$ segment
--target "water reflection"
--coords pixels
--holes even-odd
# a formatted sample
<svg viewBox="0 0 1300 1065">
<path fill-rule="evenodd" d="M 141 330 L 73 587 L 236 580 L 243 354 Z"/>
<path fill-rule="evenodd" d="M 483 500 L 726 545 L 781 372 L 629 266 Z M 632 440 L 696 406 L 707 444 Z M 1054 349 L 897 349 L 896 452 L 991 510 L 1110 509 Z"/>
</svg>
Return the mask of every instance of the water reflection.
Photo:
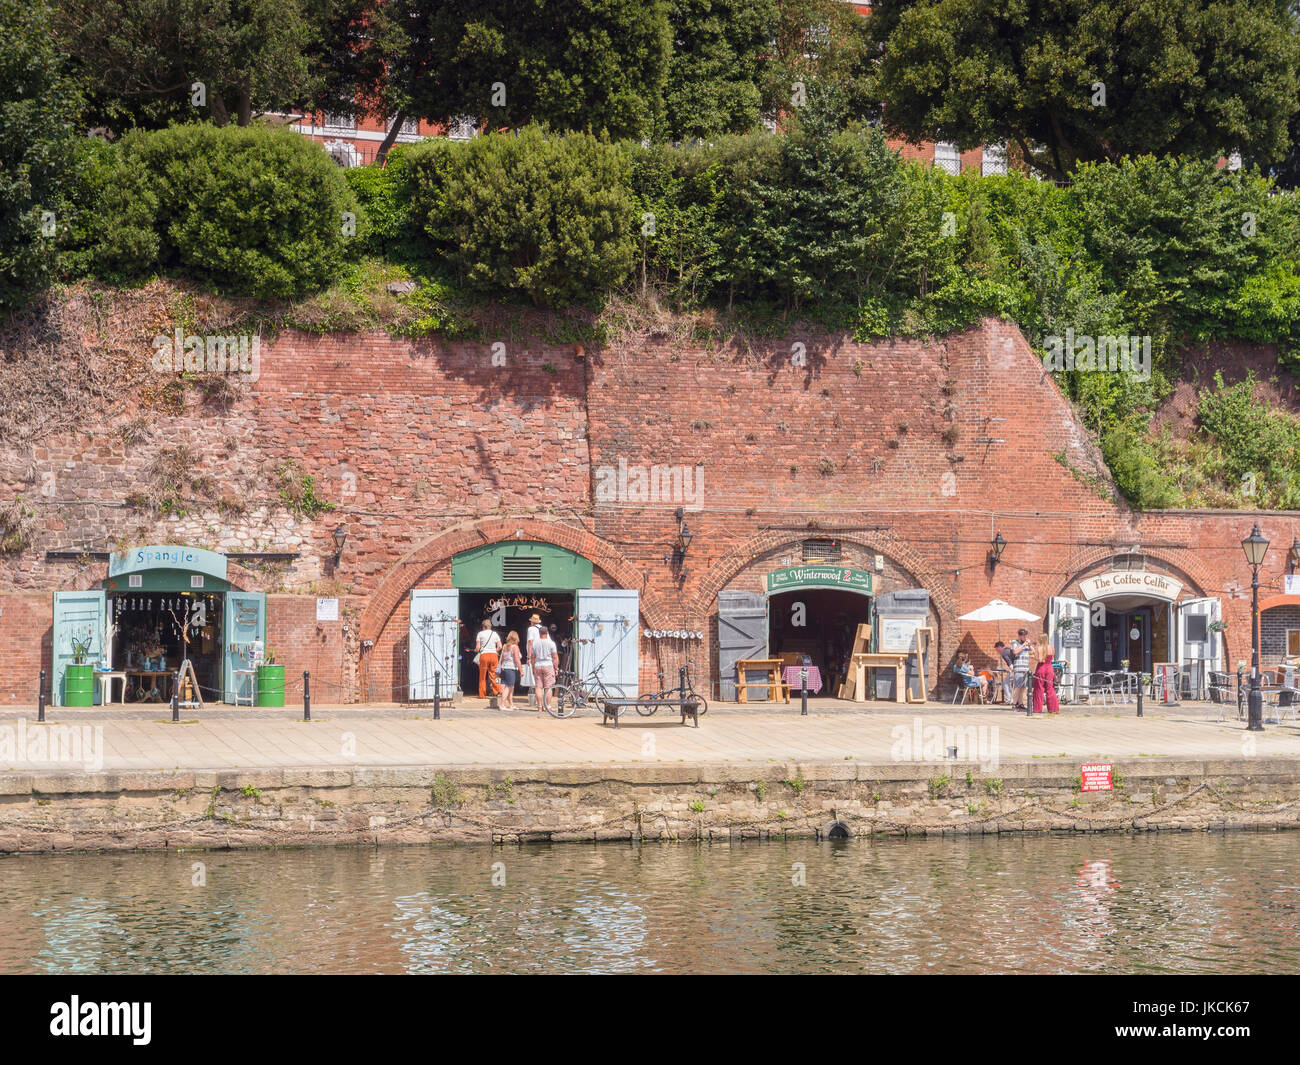
<svg viewBox="0 0 1300 1065">
<path fill-rule="evenodd" d="M 735 845 L 564 845 L 498 849 L 434 847 L 203 854 L 205 884 L 192 883 L 193 854 L 15 856 L 0 859 L 0 972 L 800 972 L 1293 972 L 1300 963 L 1300 876 L 1295 872 L 1300 833 L 1227 835 L 771 843 Z"/>
</svg>

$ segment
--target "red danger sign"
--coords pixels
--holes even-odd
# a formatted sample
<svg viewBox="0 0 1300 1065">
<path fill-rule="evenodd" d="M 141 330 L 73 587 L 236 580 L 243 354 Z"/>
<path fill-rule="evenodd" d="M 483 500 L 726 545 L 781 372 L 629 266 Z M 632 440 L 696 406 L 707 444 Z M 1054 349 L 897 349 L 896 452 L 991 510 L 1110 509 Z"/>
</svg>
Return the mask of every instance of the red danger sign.
<svg viewBox="0 0 1300 1065">
<path fill-rule="evenodd" d="M 1113 791 L 1113 764 L 1083 764 L 1081 768 L 1081 791 Z"/>
</svg>

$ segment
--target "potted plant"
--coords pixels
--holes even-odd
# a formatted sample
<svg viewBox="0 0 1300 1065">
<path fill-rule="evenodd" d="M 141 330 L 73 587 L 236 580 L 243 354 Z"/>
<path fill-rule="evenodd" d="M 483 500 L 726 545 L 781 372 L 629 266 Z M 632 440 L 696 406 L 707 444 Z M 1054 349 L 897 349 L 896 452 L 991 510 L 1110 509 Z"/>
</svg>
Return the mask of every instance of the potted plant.
<svg viewBox="0 0 1300 1065">
<path fill-rule="evenodd" d="M 284 665 L 275 663 L 275 652 L 268 647 L 262 662 L 257 667 L 256 675 L 257 685 L 256 705 L 260 707 L 284 707 Z"/>
<path fill-rule="evenodd" d="M 86 707 L 94 705 L 94 665 L 86 661 L 94 638 L 88 629 L 83 638 L 72 637 L 71 644 L 73 663 L 65 667 L 64 682 L 64 706 Z"/>
</svg>

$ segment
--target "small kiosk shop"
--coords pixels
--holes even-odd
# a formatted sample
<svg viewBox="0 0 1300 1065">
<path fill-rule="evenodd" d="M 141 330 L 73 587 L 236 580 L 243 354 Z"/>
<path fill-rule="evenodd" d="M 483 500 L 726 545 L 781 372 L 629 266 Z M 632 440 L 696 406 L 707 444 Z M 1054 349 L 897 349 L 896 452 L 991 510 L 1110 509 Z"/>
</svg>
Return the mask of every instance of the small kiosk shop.
<svg viewBox="0 0 1300 1065">
<path fill-rule="evenodd" d="M 265 640 L 265 594 L 232 590 L 227 580 L 227 560 L 223 554 L 184 545 L 148 545 L 111 554 L 107 576 L 96 590 L 54 593 L 51 691 L 55 705 L 86 706 L 107 702 L 170 702 L 173 676 L 188 661 L 182 695 L 199 696 L 204 701 L 248 700 L 251 693 L 255 651 Z"/>
</svg>

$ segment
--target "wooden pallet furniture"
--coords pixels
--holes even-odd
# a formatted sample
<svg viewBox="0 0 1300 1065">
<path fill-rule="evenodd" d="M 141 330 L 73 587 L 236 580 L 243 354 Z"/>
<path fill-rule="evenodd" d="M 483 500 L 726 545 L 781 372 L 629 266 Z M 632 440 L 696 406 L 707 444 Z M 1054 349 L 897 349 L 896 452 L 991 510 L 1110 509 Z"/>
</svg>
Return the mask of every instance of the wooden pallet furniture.
<svg viewBox="0 0 1300 1065">
<path fill-rule="evenodd" d="M 906 674 L 906 662 L 910 652 L 879 652 L 875 653 L 859 653 L 851 656 L 855 679 L 855 702 L 868 702 L 867 670 L 875 669 L 893 669 L 895 673 L 895 702 L 905 702 L 907 693 Z"/>
<path fill-rule="evenodd" d="M 743 703 L 754 701 L 775 701 L 783 696 L 785 703 L 790 703 L 790 693 L 781 676 L 782 664 L 780 658 L 767 659 L 740 660 L 736 663 L 737 673 L 737 701 Z M 766 699 L 752 700 L 748 697 L 748 690 L 748 688 L 765 688 L 768 693 Z M 750 680 L 750 673 L 764 673 L 766 680 Z"/>
</svg>

